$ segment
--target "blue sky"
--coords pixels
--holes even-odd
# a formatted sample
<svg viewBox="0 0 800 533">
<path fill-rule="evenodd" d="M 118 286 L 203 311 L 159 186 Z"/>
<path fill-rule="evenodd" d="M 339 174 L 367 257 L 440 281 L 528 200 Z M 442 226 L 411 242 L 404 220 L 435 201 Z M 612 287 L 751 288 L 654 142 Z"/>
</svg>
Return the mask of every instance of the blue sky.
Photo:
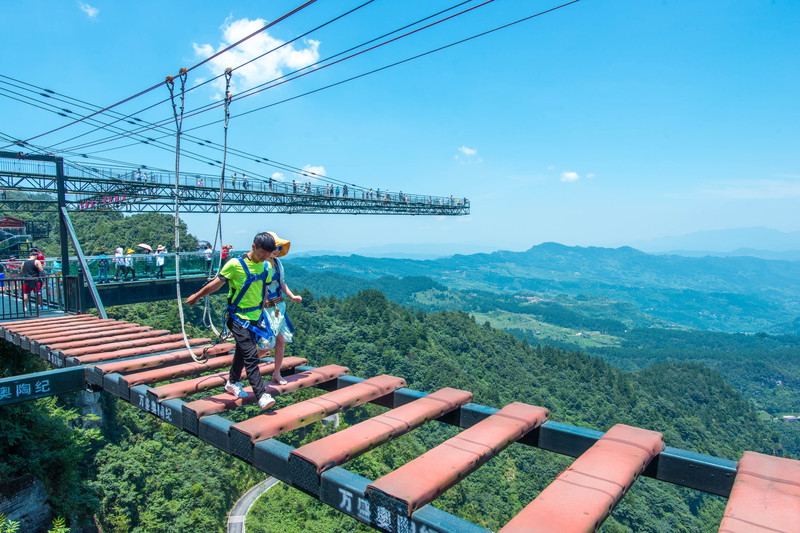
<svg viewBox="0 0 800 533">
<path fill-rule="evenodd" d="M 240 248 L 255 232 L 269 228 L 293 240 L 293 250 L 331 250 L 350 252 L 370 246 L 395 245 L 401 251 L 433 244 L 462 251 L 522 250 L 546 240 L 572 245 L 611 246 L 703 230 L 763 226 L 785 231 L 800 231 L 800 137 L 797 89 L 800 85 L 800 3 L 794 1 L 584 0 L 510 28 L 346 84 L 237 118 L 236 114 L 333 83 L 553 7 L 561 2 L 496 0 L 473 11 L 366 54 L 232 104 L 229 144 L 239 149 L 364 186 L 413 193 L 470 197 L 472 215 L 452 218 L 323 215 L 225 215 L 224 238 Z M 11 0 L 1 14 L 6 54 L 0 74 L 104 106 L 120 101 L 203 59 L 211 52 L 297 7 L 302 1 L 154 2 Z M 457 3 L 434 0 L 404 2 L 379 0 L 235 74 L 235 94 L 271 77 L 343 50 Z M 209 78 L 278 42 L 287 41 L 363 2 L 320 0 L 250 41 L 242 52 L 191 71 L 189 86 Z M 68 120 L 10 99 L 0 89 L 1 134 L 25 139 L 65 124 Z M 97 156 L 169 168 L 175 154 L 142 145 L 103 152 Z M 187 109 L 205 105 L 220 95 L 220 88 L 209 84 L 187 95 Z M 212 236 L 216 216 L 187 215 L 190 230 L 201 238 Z M 163 87 L 118 108 L 129 114 L 168 96 Z M 87 130 L 82 124 L 32 141 L 48 147 Z M 187 119 L 184 129 L 222 118 L 219 110 Z M 171 112 L 163 105 L 139 116 L 148 121 L 169 118 Z M 193 132 L 210 140 L 222 140 L 221 124 Z M 210 172 L 210 167 L 183 159 L 181 170 Z M 278 171 L 250 162 L 242 165 L 266 176 Z M 97 150 L 129 143 L 108 143 Z"/>
</svg>

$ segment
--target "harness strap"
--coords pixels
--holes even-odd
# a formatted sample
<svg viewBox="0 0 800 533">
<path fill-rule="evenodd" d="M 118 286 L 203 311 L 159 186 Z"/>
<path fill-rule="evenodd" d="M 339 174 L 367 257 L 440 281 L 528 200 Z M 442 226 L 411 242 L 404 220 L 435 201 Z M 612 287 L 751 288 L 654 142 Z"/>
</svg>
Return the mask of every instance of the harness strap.
<svg viewBox="0 0 800 533">
<path fill-rule="evenodd" d="M 243 257 L 240 256 L 236 258 L 240 263 L 246 276 L 246 278 L 240 290 L 232 300 L 229 299 L 228 311 L 234 316 L 236 312 L 245 313 L 257 310 L 262 309 L 267 290 L 267 282 L 266 281 L 268 272 L 266 266 L 263 273 L 256 275 L 252 274 L 248 268 Z M 238 306 L 247 291 L 254 281 L 263 281 L 262 292 L 262 296 L 259 305 L 247 308 L 241 308 Z"/>
<path fill-rule="evenodd" d="M 281 295 L 280 282 L 281 284 L 281 267 L 279 267 L 279 261 L 276 257 L 274 267 L 275 265 L 272 281 L 277 283 L 277 290 L 274 292 L 270 292 L 265 296 L 269 300 L 273 300 L 277 298 Z"/>
<path fill-rule="evenodd" d="M 274 336 L 268 321 L 264 320 L 265 327 L 263 328 L 254 325 L 248 320 L 244 320 L 232 313 L 229 317 L 241 326 L 255 334 L 256 340 L 260 337 L 268 340 Z"/>
</svg>

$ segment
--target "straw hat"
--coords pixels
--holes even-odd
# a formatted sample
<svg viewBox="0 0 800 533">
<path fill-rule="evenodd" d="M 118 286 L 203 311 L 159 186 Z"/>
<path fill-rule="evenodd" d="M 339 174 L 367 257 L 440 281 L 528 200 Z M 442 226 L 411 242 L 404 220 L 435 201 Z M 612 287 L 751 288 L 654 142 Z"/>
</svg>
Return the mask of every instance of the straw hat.
<svg viewBox="0 0 800 533">
<path fill-rule="evenodd" d="M 127 248 L 127 253 L 130 254 L 134 253 L 134 250 L 130 248 L 128 250 Z"/>
<path fill-rule="evenodd" d="M 273 232 L 267 232 L 273 237 L 275 241 L 276 247 L 282 247 L 281 251 L 280 251 L 277 256 L 282 257 L 288 254 L 291 243 L 289 240 L 283 239 L 277 236 L 277 234 Z"/>
<path fill-rule="evenodd" d="M 165 251 L 165 247 L 162 245 L 158 245 L 157 247 L 157 251 Z"/>
</svg>

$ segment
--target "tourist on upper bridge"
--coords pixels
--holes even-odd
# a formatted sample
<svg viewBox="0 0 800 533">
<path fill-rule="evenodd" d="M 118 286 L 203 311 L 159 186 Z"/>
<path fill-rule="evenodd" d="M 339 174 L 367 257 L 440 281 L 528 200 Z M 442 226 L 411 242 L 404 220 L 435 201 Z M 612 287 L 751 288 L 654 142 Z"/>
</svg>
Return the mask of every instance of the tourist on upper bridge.
<svg viewBox="0 0 800 533">
<path fill-rule="evenodd" d="M 27 260 L 23 262 L 21 275 L 23 279 L 23 312 L 31 311 L 29 303 L 29 295 L 32 291 L 37 297 L 37 306 L 41 307 L 42 303 L 41 290 L 41 274 L 43 271 L 43 265 L 37 258 L 37 252 L 31 249 Z"/>
<path fill-rule="evenodd" d="M 124 279 L 124 276 L 126 271 L 123 250 L 120 246 L 115 249 L 114 261 L 115 265 L 115 281 L 119 281 L 121 273 Z"/>
<path fill-rule="evenodd" d="M 203 251 L 203 255 L 205 262 L 205 270 L 210 273 L 212 265 L 213 259 L 213 251 L 210 243 L 207 243 L 205 248 Z"/>
<path fill-rule="evenodd" d="M 149 277 L 153 277 L 154 272 L 153 271 L 153 266 L 154 262 L 152 252 L 150 249 L 145 248 L 145 276 Z"/>
<path fill-rule="evenodd" d="M 259 326 L 268 284 L 272 278 L 271 263 L 267 260 L 276 248 L 275 238 L 265 231 L 255 236 L 251 249 L 247 254 L 229 260 L 213 280 L 206 284 L 201 290 L 186 299 L 187 305 L 192 306 L 202 297 L 212 294 L 228 282 L 229 288 L 225 325 L 234 337 L 236 345 L 235 352 L 225 390 L 240 399 L 248 396 L 239 380 L 244 368 L 260 408 L 266 409 L 274 405 L 275 401 L 266 389 L 260 374 L 257 341 L 261 338 L 268 339 L 272 334 Z M 280 363 L 276 360 L 274 376 L 280 376 Z"/>
<path fill-rule="evenodd" d="M 129 273 L 132 277 L 132 281 L 136 281 L 136 276 L 133 257 L 132 256 L 134 250 L 129 248 L 125 257 L 124 260 L 125 271 L 123 276 L 123 280 L 126 280 Z"/>
<path fill-rule="evenodd" d="M 154 253 L 155 259 L 156 272 L 155 277 L 157 279 L 164 279 L 164 275 L 165 249 L 164 245 L 158 245 L 155 254 Z"/>
<path fill-rule="evenodd" d="M 268 350 L 274 348 L 275 370 L 273 374 L 273 382 L 280 384 L 287 384 L 280 374 L 280 370 L 285 350 L 285 344 L 292 342 L 293 327 L 286 313 L 286 304 L 284 300 L 284 295 L 297 303 L 303 301 L 301 296 L 293 294 L 286 284 L 285 274 L 281 262 L 278 258 L 285 256 L 288 252 L 291 244 L 289 240 L 282 239 L 273 232 L 266 232 L 272 235 L 276 244 L 275 250 L 270 254 L 268 259 L 273 271 L 272 278 L 267 287 L 267 293 L 261 319 L 265 330 L 267 325 L 273 334 L 271 338 L 259 343 L 259 357 L 264 356 Z M 266 318 L 267 323 L 263 323 Z"/>
<path fill-rule="evenodd" d="M 108 283 L 108 276 L 109 260 L 107 256 L 103 250 L 97 255 L 98 271 L 98 283 Z"/>
</svg>

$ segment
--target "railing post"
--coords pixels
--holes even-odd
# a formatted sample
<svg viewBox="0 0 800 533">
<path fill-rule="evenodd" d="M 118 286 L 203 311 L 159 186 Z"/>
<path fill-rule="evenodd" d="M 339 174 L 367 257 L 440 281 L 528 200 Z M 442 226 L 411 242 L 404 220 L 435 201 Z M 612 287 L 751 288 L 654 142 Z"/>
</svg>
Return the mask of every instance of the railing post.
<svg viewBox="0 0 800 533">
<path fill-rule="evenodd" d="M 66 277 L 70 272 L 68 245 L 68 232 L 66 223 L 61 213 L 66 210 L 66 189 L 64 175 L 63 157 L 56 157 L 55 162 L 56 168 L 57 188 L 58 208 L 59 214 L 58 218 L 59 222 L 59 234 L 61 253 L 62 275 L 62 284 L 66 288 Z"/>
</svg>

